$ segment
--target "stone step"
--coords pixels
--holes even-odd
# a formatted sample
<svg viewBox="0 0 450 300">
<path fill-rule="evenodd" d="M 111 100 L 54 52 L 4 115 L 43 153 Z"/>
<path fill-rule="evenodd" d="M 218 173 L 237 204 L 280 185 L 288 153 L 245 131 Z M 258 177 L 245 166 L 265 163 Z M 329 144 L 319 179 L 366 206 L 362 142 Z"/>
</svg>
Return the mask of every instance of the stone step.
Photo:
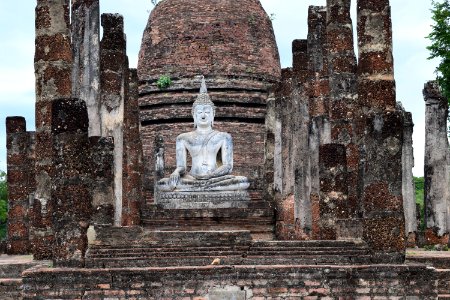
<svg viewBox="0 0 450 300">
<path fill-rule="evenodd" d="M 220 258 L 223 264 L 254 264 L 258 265 L 273 264 L 359 264 L 370 263 L 370 253 L 365 243 L 349 241 L 255 241 L 240 239 L 238 243 L 205 243 L 185 245 L 178 244 L 187 238 L 194 238 L 201 239 L 214 237 L 218 238 L 214 235 L 230 235 L 237 234 L 237 232 L 198 232 L 194 233 L 178 232 L 167 232 L 165 236 L 157 242 L 143 246 L 135 244 L 131 247 L 129 243 L 118 245 L 109 245 L 103 244 L 91 245 L 87 253 L 86 266 L 91 267 L 125 267 L 129 263 L 136 267 L 151 266 L 183 266 L 208 265 L 216 258 Z"/>
<path fill-rule="evenodd" d="M 196 219 L 235 219 L 239 220 L 252 219 L 272 219 L 274 216 L 273 208 L 265 207 L 263 208 L 234 208 L 212 209 L 199 209 L 195 210 L 189 209 L 179 209 L 175 210 L 169 209 L 159 209 L 155 208 L 151 209 L 143 209 L 141 216 L 142 220 L 169 220 L 174 218 L 179 219 L 193 220 Z"/>
<path fill-rule="evenodd" d="M 417 264 L 423 264 L 435 267 L 435 268 L 444 269 L 450 269 L 450 254 L 449 252 L 448 257 L 437 256 L 433 257 L 431 255 L 423 256 L 407 256 L 406 263 Z"/>
<path fill-rule="evenodd" d="M 101 251 L 101 249 L 113 249 L 122 250 L 133 249 L 133 251 L 149 251 L 149 249 L 155 248 L 159 250 L 164 249 L 175 251 L 188 249 L 205 250 L 213 250 L 218 249 L 222 250 L 237 249 L 244 250 L 249 249 L 263 251 L 299 251 L 306 250 L 313 251 L 324 250 L 367 249 L 367 245 L 363 242 L 359 241 L 338 241 L 334 240 L 296 241 L 258 241 L 252 240 L 248 230 L 223 231 L 172 231 L 156 230 L 154 231 L 139 227 L 104 227 L 97 229 L 97 238 L 94 244 L 90 245 L 91 251 Z"/>
<path fill-rule="evenodd" d="M 246 251 L 225 251 L 221 250 L 217 251 L 199 251 L 194 249 L 183 251 L 167 251 L 163 249 L 159 251 L 153 250 L 155 251 L 150 251 L 138 253 L 126 251 L 105 251 L 102 253 L 89 253 L 89 258 L 109 258 L 132 257 L 140 258 L 153 257 L 171 257 L 196 256 L 240 256 L 244 257 L 253 256 L 265 256 L 269 257 L 280 256 L 288 257 L 301 256 L 316 256 L 320 255 L 324 256 L 341 255 L 350 256 L 365 255 L 369 252 L 365 250 L 351 250 L 341 251 L 337 250 L 331 251 L 294 251 L 290 252 L 284 251 L 269 251 L 271 252 L 254 250 Z"/>
<path fill-rule="evenodd" d="M 249 246 L 229 246 L 219 247 L 215 246 L 207 247 L 185 247 L 169 246 L 167 247 L 156 245 L 153 247 L 125 247 L 117 248 L 100 247 L 93 246 L 89 250 L 90 255 L 115 252 L 113 253 L 134 253 L 134 254 L 154 252 L 177 253 L 177 252 L 204 251 L 212 252 L 215 251 L 219 252 L 234 251 L 256 252 L 257 251 L 269 253 L 286 253 L 301 252 L 310 253 L 323 252 L 327 253 L 334 252 L 342 253 L 348 251 L 352 252 L 355 251 L 359 252 L 368 250 L 364 247 L 356 247 L 352 248 L 348 247 L 313 247 L 309 248 L 305 247 L 292 247 L 288 248 L 276 247 L 265 248 L 257 247 L 253 245 Z"/>
<path fill-rule="evenodd" d="M 438 281 L 438 293 L 441 295 L 450 295 L 450 269 L 436 269 Z"/>
<path fill-rule="evenodd" d="M 284 247 L 282 248 L 299 247 L 309 248 L 318 247 L 351 247 L 349 248 L 360 247 L 365 248 L 368 246 L 365 242 L 358 240 L 300 240 L 278 241 L 274 240 L 272 241 L 253 241 L 252 245 L 259 248 L 266 247 Z"/>
<path fill-rule="evenodd" d="M 22 299 L 22 278 L 0 278 L 0 299 L 5 300 L 17 300 Z"/>
<path fill-rule="evenodd" d="M 159 267 L 182 266 L 206 266 L 215 263 L 222 265 L 315 265 L 330 265 L 369 264 L 371 261 L 371 255 L 358 255 L 333 254 L 335 255 L 293 255 L 288 257 L 284 255 L 274 256 L 256 256 L 251 255 L 244 257 L 240 255 L 215 255 L 166 257 L 162 256 L 146 257 L 132 257 L 110 258 L 92 258 L 86 259 L 85 266 L 88 268 L 112 268 L 135 267 Z"/>
<path fill-rule="evenodd" d="M 191 246 L 199 247 L 248 245 L 251 243 L 252 238 L 249 230 L 240 230 L 226 231 L 218 230 L 196 231 L 188 231 L 152 230 L 140 227 L 113 227 L 111 226 L 103 227 L 98 226 L 94 229 L 96 237 L 92 247 L 100 246 L 111 247 L 153 247 L 158 245 L 171 246 L 173 245 L 186 247 Z"/>
<path fill-rule="evenodd" d="M 30 268 L 38 266 L 46 265 L 48 266 L 52 264 L 51 261 L 34 261 L 32 255 L 0 255 L 0 278 L 20 278 L 23 271 Z"/>
</svg>

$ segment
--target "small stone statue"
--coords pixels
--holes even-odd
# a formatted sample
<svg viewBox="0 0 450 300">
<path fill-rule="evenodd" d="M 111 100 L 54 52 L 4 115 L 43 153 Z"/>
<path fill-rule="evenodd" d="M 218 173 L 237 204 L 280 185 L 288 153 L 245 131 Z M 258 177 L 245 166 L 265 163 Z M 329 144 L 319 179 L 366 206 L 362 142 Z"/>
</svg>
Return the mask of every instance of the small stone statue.
<svg viewBox="0 0 450 300">
<path fill-rule="evenodd" d="M 195 130 L 191 132 L 180 134 L 176 140 L 176 159 L 177 167 L 170 177 L 161 179 L 158 183 L 158 189 L 162 192 L 196 192 L 219 191 L 240 191 L 245 190 L 250 186 L 247 178 L 243 176 L 236 176 L 230 175 L 233 167 L 233 145 L 231 135 L 225 132 L 216 131 L 212 128 L 215 114 L 215 107 L 207 92 L 205 81 L 203 77 L 199 95 L 193 105 L 192 111 Z M 187 173 L 187 155 L 188 151 L 192 158 L 192 163 L 191 170 Z"/>
</svg>

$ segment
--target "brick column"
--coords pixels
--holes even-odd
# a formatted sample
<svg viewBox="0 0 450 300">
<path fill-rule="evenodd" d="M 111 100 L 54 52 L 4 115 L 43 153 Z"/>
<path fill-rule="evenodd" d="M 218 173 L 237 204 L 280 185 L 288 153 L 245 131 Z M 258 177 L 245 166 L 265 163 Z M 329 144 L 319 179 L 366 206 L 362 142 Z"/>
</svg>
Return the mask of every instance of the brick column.
<svg viewBox="0 0 450 300">
<path fill-rule="evenodd" d="M 103 14 L 101 17 L 101 24 L 103 27 L 103 37 L 101 41 L 100 56 L 100 74 L 101 90 L 100 115 L 102 126 L 102 137 L 110 136 L 114 138 L 114 189 L 115 225 L 122 225 L 122 208 L 123 152 L 124 154 L 123 139 L 124 103 L 126 88 L 126 83 L 128 80 L 128 64 L 126 54 L 126 42 L 123 28 L 124 30 L 123 16 L 116 14 Z"/>
<path fill-rule="evenodd" d="M 317 232 L 315 232 L 315 238 L 325 240 L 334 240 L 337 238 L 336 225 L 336 220 L 348 217 L 347 206 L 348 191 L 347 174 L 346 147 L 340 144 L 325 144 L 320 147 L 319 163 L 320 183 L 320 198 L 318 207 L 320 219 L 317 222 Z"/>
<path fill-rule="evenodd" d="M 331 142 L 345 145 L 347 158 L 347 175 L 349 196 L 345 210 L 354 216 L 357 215 L 358 189 L 358 168 L 359 154 L 353 119 L 357 116 L 359 111 L 357 103 L 358 96 L 357 91 L 357 64 L 354 50 L 353 37 L 353 26 L 350 14 L 350 0 L 327 0 L 327 25 L 326 29 L 327 43 L 327 52 L 329 68 L 330 102 Z"/>
<path fill-rule="evenodd" d="M 415 246 L 416 236 L 418 226 L 417 225 L 417 214 L 415 198 L 414 180 L 412 170 L 414 166 L 413 142 L 412 137 L 414 124 L 413 123 L 412 114 L 402 109 L 404 120 L 403 136 L 404 136 L 402 148 L 402 187 L 403 203 L 405 219 L 405 232 L 408 238 L 408 247 L 412 247 Z"/>
<path fill-rule="evenodd" d="M 275 147 L 275 128 L 276 110 L 275 111 L 276 102 L 275 93 L 272 89 L 269 93 L 268 98 L 266 104 L 266 112 L 264 130 L 265 128 L 264 143 L 264 174 L 263 178 L 264 198 L 267 201 L 273 202 L 275 197 L 275 179 L 274 175 Z"/>
<path fill-rule="evenodd" d="M 7 236 L 7 253 L 13 255 L 30 253 L 31 249 L 31 245 L 29 239 L 29 202 L 36 188 L 35 175 L 35 140 L 34 132 L 26 132 L 26 120 L 22 117 L 9 117 L 6 119 L 7 141 L 7 175 L 8 197 L 8 213 Z"/>
<path fill-rule="evenodd" d="M 129 85 L 129 91 L 128 95 L 125 99 L 124 126 L 124 162 L 123 193 L 123 218 L 122 225 L 128 226 L 135 225 L 140 225 L 140 217 L 141 205 L 143 200 L 142 185 L 143 168 L 142 165 L 142 146 L 139 129 L 140 125 L 138 99 L 139 95 L 138 90 L 138 79 L 136 69 L 130 70 Z"/>
<path fill-rule="evenodd" d="M 89 136 L 101 136 L 101 128 L 99 111 L 100 83 L 99 73 L 100 71 L 100 60 L 99 56 L 100 46 L 99 40 L 100 34 L 100 17 L 99 0 L 72 0 L 72 7 L 71 24 L 73 52 L 72 89 L 72 97 L 81 99 L 86 102 L 89 116 Z"/>
<path fill-rule="evenodd" d="M 403 127 L 404 121 L 402 112 L 388 112 L 368 115 L 366 121 L 366 129 L 363 147 L 364 151 L 361 165 L 363 184 L 363 194 L 362 201 L 364 238 L 378 258 L 380 262 L 400 262 L 404 259 L 405 239 L 405 222 L 403 208 L 402 185 L 402 161 Z"/>
<path fill-rule="evenodd" d="M 54 251 L 54 259 L 57 263 L 81 265 L 87 246 L 87 237 L 86 233 L 90 222 L 92 211 L 92 196 L 89 185 L 91 164 L 90 159 L 90 147 L 88 135 L 88 118 L 86 105 L 83 100 L 68 98 L 70 99 L 58 99 L 52 102 L 52 118 L 53 150 L 55 154 L 54 159 L 54 176 L 52 180 L 52 192 L 51 196 L 54 203 L 54 209 L 52 217 L 55 238 Z"/>
<path fill-rule="evenodd" d="M 53 176 L 54 156 L 52 144 L 51 122 L 52 112 L 52 101 L 62 97 L 71 98 L 71 78 L 72 56 L 69 25 L 69 0 L 38 0 L 36 8 L 36 27 L 35 58 L 34 58 L 36 82 L 36 191 L 33 206 L 31 233 L 31 240 L 33 247 L 33 252 L 36 259 L 42 259 L 51 258 L 54 239 L 52 225 L 53 203 L 51 197 L 51 181 Z"/>
<path fill-rule="evenodd" d="M 114 142 L 112 137 L 102 137 L 92 136 L 89 138 L 90 152 L 91 176 L 91 181 L 90 188 L 92 195 L 93 214 L 91 220 L 92 225 L 105 225 L 110 226 L 114 224 Z"/>
<path fill-rule="evenodd" d="M 287 239 L 293 238 L 295 220 L 294 216 L 294 204 L 293 187 L 294 183 L 292 153 L 293 140 L 292 131 L 292 118 L 294 113 L 292 100 L 293 86 L 292 78 L 293 74 L 292 69 L 288 68 L 282 70 L 282 78 L 275 92 L 275 146 L 274 169 L 274 181 L 276 205 L 276 232 L 278 238 Z"/>
<path fill-rule="evenodd" d="M 294 40 L 292 45 L 293 55 L 293 85 L 294 87 L 292 97 L 293 105 L 292 128 L 292 156 L 294 160 L 292 174 L 294 178 L 294 197 L 295 239 L 308 239 L 312 225 L 312 221 L 310 195 L 311 188 L 310 183 L 311 177 L 309 143 L 309 131 L 310 123 L 308 91 L 306 85 L 309 79 L 308 50 L 308 40 Z"/>
<path fill-rule="evenodd" d="M 395 110 L 396 105 L 395 86 L 393 71 L 392 38 L 392 27 L 389 0 L 357 0 L 358 51 L 359 55 L 358 64 L 358 98 L 361 106 L 368 110 L 382 111 L 385 110 Z"/>
<path fill-rule="evenodd" d="M 360 185 L 362 197 L 361 208 L 362 212 L 364 237 L 381 261 L 402 261 L 405 247 L 405 223 L 403 207 L 402 184 L 402 152 L 404 123 L 403 112 L 396 110 L 396 98 L 393 68 L 392 43 L 392 28 L 390 14 L 389 0 L 357 0 L 359 58 L 358 63 L 358 99 L 361 115 L 355 120 L 360 149 Z"/>
<path fill-rule="evenodd" d="M 308 82 L 309 88 L 309 97 L 310 101 L 309 106 L 311 117 L 315 116 L 328 115 L 329 107 L 329 101 L 328 60 L 326 53 L 326 26 L 327 12 L 326 7 L 318 6 L 310 6 L 308 14 L 308 43 L 307 47 L 308 53 L 308 62 L 309 78 Z"/>
<path fill-rule="evenodd" d="M 447 99 L 442 95 L 436 82 L 431 81 L 425 84 L 423 93 L 426 106 L 425 127 L 425 153 L 424 170 L 425 188 L 424 192 L 425 210 L 426 236 L 426 242 L 430 244 L 444 243 L 448 243 L 448 235 L 450 228 L 450 222 L 449 207 L 450 203 L 449 178 L 449 148 L 447 132 L 448 104 Z"/>
</svg>

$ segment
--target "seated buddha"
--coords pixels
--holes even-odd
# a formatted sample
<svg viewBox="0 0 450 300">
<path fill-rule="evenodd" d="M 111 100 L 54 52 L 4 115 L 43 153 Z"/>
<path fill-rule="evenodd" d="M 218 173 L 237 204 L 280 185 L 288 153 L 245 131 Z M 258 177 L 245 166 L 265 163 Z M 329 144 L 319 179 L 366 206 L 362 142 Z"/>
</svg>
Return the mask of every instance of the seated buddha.
<svg viewBox="0 0 450 300">
<path fill-rule="evenodd" d="M 235 176 L 230 174 L 233 168 L 233 144 L 231 135 L 225 132 L 221 132 L 213 129 L 213 125 L 215 113 L 215 107 L 207 92 L 205 80 L 203 79 L 199 95 L 193 105 L 192 110 L 195 131 L 180 134 L 176 139 L 176 168 L 169 178 L 164 178 L 159 181 L 157 185 L 157 189 L 162 192 L 197 192 L 220 191 L 240 191 L 245 190 L 250 186 L 247 178 L 243 176 Z M 192 164 L 191 169 L 187 172 L 187 156 L 188 152 L 192 159 Z"/>
</svg>

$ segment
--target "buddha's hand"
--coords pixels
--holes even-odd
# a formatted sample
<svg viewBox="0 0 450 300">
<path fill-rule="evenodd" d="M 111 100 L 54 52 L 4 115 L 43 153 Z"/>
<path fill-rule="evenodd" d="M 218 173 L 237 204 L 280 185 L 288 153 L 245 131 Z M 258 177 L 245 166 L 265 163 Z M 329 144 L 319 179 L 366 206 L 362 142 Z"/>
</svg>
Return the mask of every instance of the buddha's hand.
<svg viewBox="0 0 450 300">
<path fill-rule="evenodd" d="M 180 173 L 178 171 L 174 171 L 170 176 L 169 180 L 169 184 L 173 190 L 174 189 L 175 189 L 180 179 Z"/>
</svg>

